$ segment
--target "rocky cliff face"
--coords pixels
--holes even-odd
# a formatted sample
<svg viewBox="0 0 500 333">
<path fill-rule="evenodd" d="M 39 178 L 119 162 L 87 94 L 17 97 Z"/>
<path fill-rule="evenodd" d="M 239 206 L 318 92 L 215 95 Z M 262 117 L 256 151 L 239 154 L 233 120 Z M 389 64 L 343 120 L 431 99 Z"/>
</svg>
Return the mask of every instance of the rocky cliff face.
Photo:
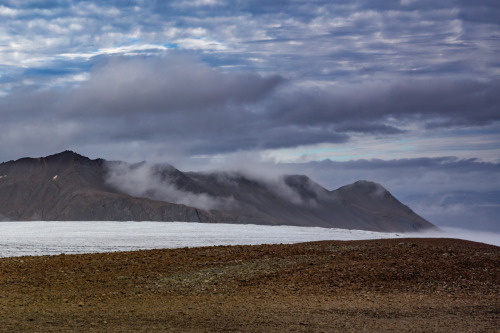
<svg viewBox="0 0 500 333">
<path fill-rule="evenodd" d="M 418 231 L 435 227 L 396 199 L 380 185 L 372 182 L 360 181 L 333 191 L 328 191 L 305 176 L 285 176 L 272 180 L 259 180 L 237 173 L 184 173 L 169 165 L 130 164 L 119 162 L 110 162 L 100 159 L 93 160 L 70 151 L 41 158 L 25 158 L 0 164 L 0 219 L 13 221 L 34 220 L 106 220 L 214 222 L 333 227 L 379 231 Z"/>
</svg>

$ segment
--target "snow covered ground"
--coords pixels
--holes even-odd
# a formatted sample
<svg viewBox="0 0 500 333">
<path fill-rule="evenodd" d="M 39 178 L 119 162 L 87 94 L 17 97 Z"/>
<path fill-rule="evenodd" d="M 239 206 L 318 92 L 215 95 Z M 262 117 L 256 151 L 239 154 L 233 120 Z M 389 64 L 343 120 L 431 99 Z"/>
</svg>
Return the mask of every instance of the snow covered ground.
<svg viewBox="0 0 500 333">
<path fill-rule="evenodd" d="M 51 255 L 63 253 L 80 253 L 126 251 L 143 249 L 192 247 L 222 245 L 239 245 L 293 243 L 323 240 L 355 240 L 412 237 L 446 237 L 468 239 L 496 245 L 500 245 L 500 235 L 488 234 L 477 235 L 461 233 L 457 230 L 452 230 L 442 234 L 420 234 L 382 233 L 366 231 L 309 227 L 275 226 L 225 224 L 212 224 L 177 222 L 90 222 L 86 221 L 78 222 L 59 222 L 0 222 L 0 257 L 5 257 L 31 255 Z"/>
</svg>

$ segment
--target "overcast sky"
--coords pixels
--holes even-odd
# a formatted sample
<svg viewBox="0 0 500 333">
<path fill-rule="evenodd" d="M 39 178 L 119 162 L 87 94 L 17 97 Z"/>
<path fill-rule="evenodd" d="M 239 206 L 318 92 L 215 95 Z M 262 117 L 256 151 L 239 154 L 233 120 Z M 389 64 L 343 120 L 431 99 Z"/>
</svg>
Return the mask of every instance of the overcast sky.
<svg viewBox="0 0 500 333">
<path fill-rule="evenodd" d="M 376 180 L 430 221 L 442 225 L 500 230 L 500 85 L 500 2 L 496 0 L 382 0 L 236 1 L 232 0 L 146 1 L 6 0 L 0 3 L 0 161 L 48 155 L 69 149 L 90 157 L 134 161 L 147 160 L 170 163 L 182 170 L 243 167 L 270 173 L 280 171 L 306 174 L 330 190 L 358 179 Z"/>
</svg>

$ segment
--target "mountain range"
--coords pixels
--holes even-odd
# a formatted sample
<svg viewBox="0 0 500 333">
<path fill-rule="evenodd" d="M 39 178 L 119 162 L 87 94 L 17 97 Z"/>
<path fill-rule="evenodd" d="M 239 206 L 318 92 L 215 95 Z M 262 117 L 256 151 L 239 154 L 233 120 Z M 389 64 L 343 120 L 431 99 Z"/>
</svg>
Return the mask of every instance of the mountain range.
<svg viewBox="0 0 500 333">
<path fill-rule="evenodd" d="M 377 231 L 406 232 L 427 230 L 437 228 L 400 202 L 379 184 L 363 180 L 329 191 L 303 175 L 286 175 L 273 179 L 250 176 L 241 172 L 183 172 L 168 164 L 130 163 L 88 158 L 71 151 L 64 152 L 40 158 L 26 158 L 0 163 L 0 220 L 9 221 L 48 220 L 55 221 L 174 221 L 218 223 L 242 223 L 328 227 Z"/>
</svg>

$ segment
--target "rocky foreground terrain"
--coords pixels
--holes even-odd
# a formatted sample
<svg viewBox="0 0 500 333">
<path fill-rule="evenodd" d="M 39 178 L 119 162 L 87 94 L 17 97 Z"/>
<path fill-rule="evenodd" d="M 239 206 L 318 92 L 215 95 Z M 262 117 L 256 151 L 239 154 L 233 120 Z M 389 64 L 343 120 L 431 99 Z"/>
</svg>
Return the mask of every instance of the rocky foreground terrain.
<svg viewBox="0 0 500 333">
<path fill-rule="evenodd" d="M 0 259 L 0 330 L 6 332 L 127 332 L 142 331 L 197 332 L 220 331 L 263 332 L 378 332 L 382 331 L 441 332 L 498 332 L 500 328 L 500 247 L 459 240 L 443 239 L 392 239 L 365 241 L 332 241 L 286 245 L 240 246 L 193 248 L 100 254 L 5 258 Z"/>
</svg>

